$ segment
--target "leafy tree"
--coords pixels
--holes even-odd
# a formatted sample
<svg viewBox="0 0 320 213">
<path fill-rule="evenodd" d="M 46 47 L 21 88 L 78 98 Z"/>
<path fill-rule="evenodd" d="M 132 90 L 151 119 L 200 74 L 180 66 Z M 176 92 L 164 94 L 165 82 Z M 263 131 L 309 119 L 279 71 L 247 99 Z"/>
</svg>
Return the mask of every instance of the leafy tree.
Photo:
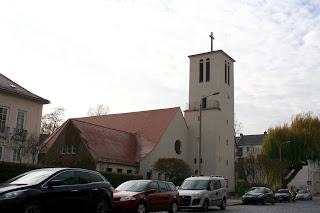
<svg viewBox="0 0 320 213">
<path fill-rule="evenodd" d="M 275 171 L 264 165 L 264 170 L 268 181 L 272 180 L 273 184 L 280 184 L 284 188 L 291 181 L 302 168 L 303 166 L 308 164 L 308 160 L 320 160 L 320 121 L 318 117 L 313 117 L 310 112 L 308 113 L 302 113 L 295 116 L 292 120 L 291 125 L 285 124 L 282 126 L 277 126 L 268 130 L 268 133 L 264 140 L 261 153 L 268 158 L 274 161 L 280 159 L 280 145 L 281 147 L 281 162 L 272 164 L 274 168 L 279 169 L 281 164 L 281 170 L 277 176 Z M 280 176 L 281 176 L 282 183 L 280 183 Z"/>
<path fill-rule="evenodd" d="M 93 107 L 90 107 L 87 113 L 88 116 L 94 116 L 105 115 L 109 114 L 109 106 L 101 104 L 99 104 Z"/>
<path fill-rule="evenodd" d="M 164 173 L 169 176 L 169 180 L 171 180 L 174 178 L 185 178 L 191 176 L 193 173 L 191 168 L 184 160 L 175 158 L 159 158 L 154 164 L 152 168 L 157 171 Z"/>
<path fill-rule="evenodd" d="M 51 134 L 62 125 L 65 120 L 63 119 L 65 110 L 67 109 L 63 108 L 56 108 L 58 107 L 54 108 L 52 112 L 44 115 L 43 117 L 42 115 L 41 128 L 41 133 L 44 134 Z"/>
</svg>

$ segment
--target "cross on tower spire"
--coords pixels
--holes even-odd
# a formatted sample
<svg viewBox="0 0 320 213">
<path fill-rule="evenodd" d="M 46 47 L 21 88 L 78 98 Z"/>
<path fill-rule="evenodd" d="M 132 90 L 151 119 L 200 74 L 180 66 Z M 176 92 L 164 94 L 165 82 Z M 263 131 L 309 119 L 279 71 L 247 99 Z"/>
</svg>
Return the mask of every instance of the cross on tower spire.
<svg viewBox="0 0 320 213">
<path fill-rule="evenodd" d="M 211 52 L 213 52 L 213 41 L 214 37 L 213 36 L 213 32 L 210 33 L 212 34 L 208 36 L 211 38 Z"/>
</svg>

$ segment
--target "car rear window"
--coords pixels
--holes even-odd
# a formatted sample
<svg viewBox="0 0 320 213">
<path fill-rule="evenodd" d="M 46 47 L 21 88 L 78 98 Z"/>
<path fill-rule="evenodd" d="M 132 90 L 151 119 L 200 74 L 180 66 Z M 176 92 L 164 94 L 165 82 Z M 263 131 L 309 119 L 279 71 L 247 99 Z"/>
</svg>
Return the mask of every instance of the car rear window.
<svg viewBox="0 0 320 213">
<path fill-rule="evenodd" d="M 90 173 L 90 175 L 93 183 L 94 182 L 104 182 L 104 180 L 100 175 L 92 173 Z"/>
<path fill-rule="evenodd" d="M 177 190 L 175 186 L 173 184 L 169 183 L 168 184 L 168 185 L 171 191 L 173 191 Z"/>
<path fill-rule="evenodd" d="M 165 182 L 158 182 L 159 186 L 160 192 L 164 192 L 168 191 L 168 190 L 167 186 Z"/>
<path fill-rule="evenodd" d="M 86 184 L 91 182 L 91 179 L 89 174 L 85 172 L 79 172 L 78 170 L 77 175 L 78 184 Z"/>
</svg>

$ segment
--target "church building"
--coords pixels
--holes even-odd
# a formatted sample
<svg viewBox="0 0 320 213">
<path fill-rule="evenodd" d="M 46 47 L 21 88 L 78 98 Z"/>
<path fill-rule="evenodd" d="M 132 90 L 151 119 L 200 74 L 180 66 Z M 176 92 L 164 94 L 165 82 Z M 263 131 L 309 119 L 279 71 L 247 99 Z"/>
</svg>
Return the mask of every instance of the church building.
<svg viewBox="0 0 320 213">
<path fill-rule="evenodd" d="M 189 56 L 190 62 L 189 102 L 187 108 L 183 113 L 180 107 L 136 112 L 69 119 L 56 131 L 44 141 L 45 147 L 42 151 L 43 156 L 42 163 L 49 164 L 56 164 L 62 166 L 75 165 L 86 162 L 88 168 L 104 171 L 130 173 L 138 173 L 147 179 L 166 179 L 166 175 L 152 170 L 152 165 L 160 158 L 166 157 L 183 159 L 194 171 L 196 175 L 217 175 L 226 178 L 228 182 L 229 191 L 234 191 L 235 184 L 234 175 L 234 60 L 222 50 L 212 51 Z"/>
</svg>

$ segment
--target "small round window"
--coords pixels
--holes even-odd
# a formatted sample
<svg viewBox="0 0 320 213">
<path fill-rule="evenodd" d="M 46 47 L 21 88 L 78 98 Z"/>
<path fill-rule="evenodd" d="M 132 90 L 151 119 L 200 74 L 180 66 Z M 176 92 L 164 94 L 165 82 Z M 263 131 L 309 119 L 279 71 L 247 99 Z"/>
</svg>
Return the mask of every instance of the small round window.
<svg viewBox="0 0 320 213">
<path fill-rule="evenodd" d="M 177 154 L 181 154 L 182 150 L 180 149 L 182 149 L 182 145 L 180 140 L 177 140 L 175 143 L 175 151 Z"/>
</svg>

